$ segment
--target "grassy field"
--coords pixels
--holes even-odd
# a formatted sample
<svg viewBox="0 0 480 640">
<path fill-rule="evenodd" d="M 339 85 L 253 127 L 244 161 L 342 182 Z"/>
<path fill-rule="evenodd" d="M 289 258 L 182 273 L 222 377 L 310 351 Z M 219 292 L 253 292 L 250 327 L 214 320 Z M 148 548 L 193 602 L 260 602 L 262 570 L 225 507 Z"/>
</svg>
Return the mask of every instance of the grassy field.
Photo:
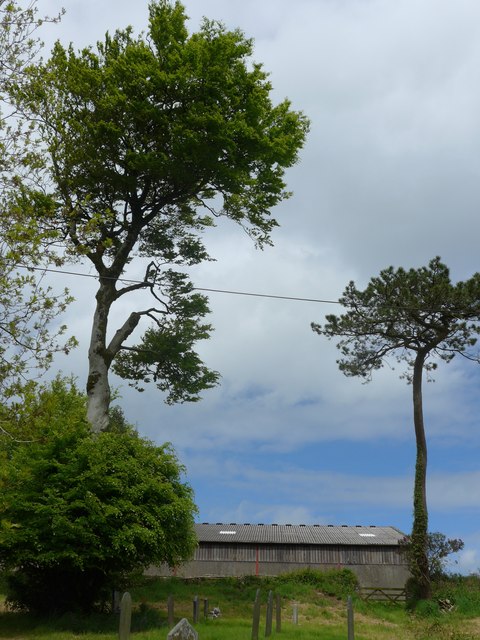
<svg viewBox="0 0 480 640">
<path fill-rule="evenodd" d="M 257 588 L 261 588 L 262 612 L 259 638 L 264 638 L 266 601 L 269 589 L 282 596 L 282 633 L 276 633 L 274 620 L 272 638 L 279 636 L 283 640 L 345 640 L 347 636 L 346 596 L 349 588 L 348 581 L 341 579 L 323 580 L 321 584 L 306 583 L 295 579 L 262 579 L 248 578 L 241 580 L 234 579 L 185 581 L 174 579 L 142 579 L 130 588 L 134 604 L 132 623 L 132 640 L 165 640 L 169 629 L 167 623 L 167 601 L 169 594 L 174 597 L 176 621 L 184 617 L 192 621 L 193 597 L 198 596 L 200 603 L 200 619 L 196 626 L 200 640 L 251 640 L 253 603 Z M 447 581 L 436 586 L 435 601 L 425 604 L 415 616 L 407 612 L 403 605 L 365 603 L 353 594 L 355 615 L 355 640 L 471 640 L 480 638 L 480 579 L 472 578 Z M 118 615 L 105 613 L 85 616 L 73 613 L 54 618 L 38 619 L 24 613 L 7 611 L 3 605 L 0 612 L 0 639 L 23 640 L 37 639 L 42 640 L 111 640 L 118 638 Z M 215 619 L 203 619 L 203 599 L 208 599 L 210 609 L 220 607 L 222 617 Z M 454 611 L 446 614 L 440 612 L 436 603 L 438 599 L 448 597 L 455 605 Z M 293 603 L 298 605 L 298 625 L 292 624 Z"/>
</svg>

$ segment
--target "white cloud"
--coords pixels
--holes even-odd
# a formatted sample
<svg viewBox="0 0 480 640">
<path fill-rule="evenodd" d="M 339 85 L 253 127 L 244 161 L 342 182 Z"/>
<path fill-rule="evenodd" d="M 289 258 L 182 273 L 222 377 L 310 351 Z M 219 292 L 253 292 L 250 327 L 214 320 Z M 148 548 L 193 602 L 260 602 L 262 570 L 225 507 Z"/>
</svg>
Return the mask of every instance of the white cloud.
<svg viewBox="0 0 480 640">
<path fill-rule="evenodd" d="M 465 508 L 474 509 L 480 508 L 480 492 L 475 489 L 480 486 L 480 471 L 475 471 L 466 473 L 436 474 L 429 479 L 429 504 L 437 511 L 452 511 Z"/>
<path fill-rule="evenodd" d="M 459 553 L 455 562 L 454 563 L 449 564 L 449 569 L 454 572 L 458 572 L 462 574 L 468 574 L 479 573 L 480 569 L 480 553 L 477 547 L 476 549 L 467 549 Z M 477 544 L 479 544 L 480 540 L 477 540 Z"/>
</svg>

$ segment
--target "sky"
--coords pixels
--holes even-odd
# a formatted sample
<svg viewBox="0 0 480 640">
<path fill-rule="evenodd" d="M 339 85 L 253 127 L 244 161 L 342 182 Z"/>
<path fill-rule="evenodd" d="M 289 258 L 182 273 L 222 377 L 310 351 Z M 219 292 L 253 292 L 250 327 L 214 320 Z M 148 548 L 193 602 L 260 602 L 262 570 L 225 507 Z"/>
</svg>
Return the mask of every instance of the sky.
<svg viewBox="0 0 480 640">
<path fill-rule="evenodd" d="M 206 243 L 215 261 L 197 267 L 190 273 L 196 287 L 331 301 L 337 301 L 350 279 L 360 288 L 388 265 L 419 268 L 438 254 L 450 268 L 454 282 L 480 270 L 480 82 L 480 4 L 475 0 L 278 0 L 184 0 L 191 32 L 197 30 L 202 16 L 222 21 L 228 28 L 239 28 L 255 41 L 254 59 L 270 73 L 275 103 L 286 97 L 311 119 L 311 130 L 297 165 L 287 172 L 286 179 L 293 196 L 273 211 L 281 226 L 273 232 L 274 246 L 258 251 L 239 226 L 224 223 L 207 234 Z M 139 394 L 118 379 L 111 378 L 126 416 L 143 435 L 158 443 L 172 441 L 194 490 L 201 522 L 392 525 L 408 533 L 412 523 L 412 494 L 415 453 L 411 391 L 397 371 L 387 367 L 376 373 L 368 386 L 337 371 L 335 344 L 311 331 L 310 322 L 323 322 L 326 313 L 341 313 L 341 306 L 326 303 L 210 293 L 211 320 L 216 332 L 198 349 L 208 365 L 222 374 L 220 387 L 203 393 L 202 402 L 169 407 L 155 386 Z M 480 366 L 458 359 L 440 366 L 433 383 L 424 386 L 424 408 L 429 451 L 428 488 L 430 530 L 462 538 L 466 546 L 453 570 L 472 573 L 480 568 Z M 56 38 L 80 48 L 102 39 L 105 32 L 132 25 L 137 33 L 147 27 L 148 0 L 39 0 L 40 11 L 52 15 L 64 5 L 67 11 L 60 25 L 43 27 L 47 49 Z M 85 383 L 87 344 L 93 310 L 94 279 L 50 274 L 51 286 L 69 286 L 76 299 L 63 319 L 81 343 L 68 358 L 58 358 L 55 369 L 76 375 L 80 386 Z M 124 321 L 128 308 L 121 306 L 112 317 L 112 330 Z M 89 274 L 88 266 L 77 265 L 75 270 Z"/>
</svg>

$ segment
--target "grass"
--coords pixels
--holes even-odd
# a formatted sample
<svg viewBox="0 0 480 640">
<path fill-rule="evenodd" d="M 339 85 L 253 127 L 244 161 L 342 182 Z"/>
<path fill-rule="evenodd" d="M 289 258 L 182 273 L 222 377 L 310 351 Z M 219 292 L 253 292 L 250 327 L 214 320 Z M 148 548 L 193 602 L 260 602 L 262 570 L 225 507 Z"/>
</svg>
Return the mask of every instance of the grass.
<svg viewBox="0 0 480 640">
<path fill-rule="evenodd" d="M 193 598 L 198 595 L 200 602 L 200 620 L 196 626 L 200 640 L 250 640 L 253 603 L 257 589 L 261 588 L 262 614 L 259 637 L 264 638 L 265 606 L 269 589 L 282 596 L 282 634 L 275 633 L 275 623 L 272 637 L 280 635 L 282 640 L 345 640 L 347 631 L 345 598 L 352 586 L 349 576 L 344 572 L 322 574 L 306 571 L 284 577 L 265 579 L 252 577 L 219 580 L 141 579 L 130 587 L 135 610 L 132 619 L 132 640 L 165 640 L 168 632 L 167 617 L 167 598 L 172 594 L 175 602 L 175 621 L 185 617 L 192 621 Z M 472 640 L 480 637 L 480 579 L 455 577 L 435 584 L 435 597 L 432 603 L 421 606 L 415 615 L 409 614 L 402 605 L 363 602 L 354 595 L 355 623 L 355 640 Z M 7 611 L 1 604 L 3 598 L 0 592 L 0 640 L 79 640 L 113 640 L 118 638 L 118 615 L 97 613 L 86 616 L 75 614 L 39 619 L 25 613 Z M 209 609 L 218 606 L 223 614 L 217 619 L 203 619 L 203 599 L 208 599 Z M 437 604 L 438 599 L 447 598 L 456 605 L 454 611 L 447 614 L 441 612 Z M 298 605 L 298 626 L 292 623 L 293 602 Z"/>
</svg>

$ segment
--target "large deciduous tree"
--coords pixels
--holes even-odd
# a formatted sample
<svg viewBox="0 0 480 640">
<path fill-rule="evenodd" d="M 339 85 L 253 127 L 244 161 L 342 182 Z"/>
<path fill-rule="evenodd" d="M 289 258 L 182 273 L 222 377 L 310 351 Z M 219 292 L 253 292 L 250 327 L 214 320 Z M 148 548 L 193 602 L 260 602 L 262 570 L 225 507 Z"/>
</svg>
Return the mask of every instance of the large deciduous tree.
<svg viewBox="0 0 480 640">
<path fill-rule="evenodd" d="M 458 354 L 478 362 L 478 354 L 472 351 L 480 331 L 480 274 L 476 274 L 468 280 L 452 284 L 448 269 L 438 257 L 430 261 L 429 266 L 409 270 L 388 268 L 372 279 L 363 291 L 356 288 L 354 282 L 350 282 L 339 302 L 348 310 L 342 315 L 326 315 L 326 325 L 311 323 L 314 331 L 329 338 L 340 338 L 337 344 L 343 357 L 337 361 L 341 371 L 348 376 L 358 376 L 369 382 L 372 372 L 381 368 L 391 357 L 407 365 L 405 376 L 412 385 L 413 399 L 413 414 L 416 442 L 416 462 L 414 488 L 414 515 L 410 553 L 413 577 L 416 581 L 420 598 L 428 598 L 430 594 L 430 581 L 428 557 L 428 519 L 426 485 L 427 461 L 427 445 L 423 415 L 422 392 L 423 373 L 436 369 L 439 360 L 449 362 Z"/>
<path fill-rule="evenodd" d="M 55 327 L 55 320 L 69 302 L 67 291 L 55 295 L 50 288 L 41 286 L 41 270 L 47 256 L 55 256 L 47 248 L 53 237 L 53 228 L 37 224 L 40 217 L 44 223 L 52 204 L 40 192 L 25 197 L 26 191 L 30 191 L 42 166 L 41 157 L 37 152 L 34 123 L 15 108 L 12 92 L 27 81 L 26 68 L 39 53 L 41 43 L 37 36 L 37 30 L 46 21 L 56 21 L 60 18 L 38 18 L 35 0 L 23 6 L 12 0 L 0 0 L 0 396 L 6 398 L 17 392 L 27 376 L 32 376 L 31 368 L 42 371 L 48 366 L 55 351 L 69 349 L 75 341 L 60 338 L 66 327 Z"/>
<path fill-rule="evenodd" d="M 188 35 L 183 5 L 161 0 L 150 3 L 148 36 L 133 37 L 131 29 L 115 32 L 96 46 L 77 53 L 57 43 L 47 64 L 35 71 L 29 91 L 20 92 L 19 101 L 40 119 L 58 205 L 57 226 L 61 229 L 71 255 L 91 262 L 99 278 L 89 352 L 88 398 L 90 423 L 97 433 L 107 426 L 110 395 L 108 375 L 111 367 L 138 387 L 152 379 L 167 395 L 167 401 L 197 400 L 199 391 L 215 384 L 218 375 L 205 367 L 192 347 L 196 341 L 209 336 L 210 326 L 202 321 L 208 310 L 205 297 L 194 293 L 183 268 L 209 259 L 199 234 L 219 216 L 225 216 L 242 225 L 259 245 L 268 242 L 275 223 L 270 210 L 287 195 L 283 172 L 296 161 L 309 124 L 302 114 L 291 110 L 288 100 L 273 106 L 270 96 L 272 86 L 261 66 L 251 61 L 252 43 L 239 31 L 227 31 L 220 23 L 204 20 L 199 32 Z M 154 299 L 121 321 L 114 332 L 107 332 L 113 304 L 128 294 L 148 289 Z M 122 282 L 128 264 L 138 255 L 149 258 L 142 281 Z M 128 340 L 143 318 L 151 321 L 139 344 L 133 347 Z"/>
</svg>

